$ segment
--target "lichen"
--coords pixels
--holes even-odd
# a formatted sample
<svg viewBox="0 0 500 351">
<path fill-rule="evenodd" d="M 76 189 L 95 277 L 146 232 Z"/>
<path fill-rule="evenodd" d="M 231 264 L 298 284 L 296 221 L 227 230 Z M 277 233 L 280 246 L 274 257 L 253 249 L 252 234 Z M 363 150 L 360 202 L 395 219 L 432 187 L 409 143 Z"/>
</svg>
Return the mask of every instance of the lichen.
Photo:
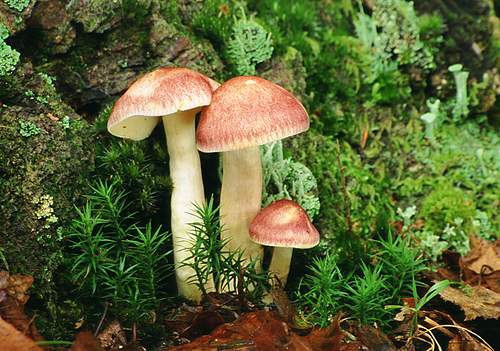
<svg viewBox="0 0 500 351">
<path fill-rule="evenodd" d="M 30 0 L 5 0 L 5 3 L 11 8 L 19 12 L 21 12 L 28 7 L 29 3 L 30 5 Z"/>
<path fill-rule="evenodd" d="M 0 79 L 5 76 L 11 73 L 15 68 L 19 61 L 20 55 L 16 50 L 12 49 L 5 41 L 9 35 L 8 29 L 0 22 Z"/>
</svg>

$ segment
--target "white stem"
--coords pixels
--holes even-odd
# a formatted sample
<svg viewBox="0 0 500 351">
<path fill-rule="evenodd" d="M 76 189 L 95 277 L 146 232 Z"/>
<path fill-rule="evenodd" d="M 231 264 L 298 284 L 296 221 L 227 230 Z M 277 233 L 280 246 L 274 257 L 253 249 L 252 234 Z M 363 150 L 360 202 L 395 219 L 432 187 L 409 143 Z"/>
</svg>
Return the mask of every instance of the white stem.
<svg viewBox="0 0 500 351">
<path fill-rule="evenodd" d="M 269 272 L 271 276 L 277 277 L 283 288 L 286 285 L 290 267 L 293 252 L 293 248 L 274 247 L 272 258 L 269 268 Z"/>
<path fill-rule="evenodd" d="M 181 296 L 197 301 L 201 301 L 201 291 L 193 284 L 188 284 L 188 279 L 195 275 L 195 271 L 191 268 L 183 265 L 190 255 L 189 248 L 194 241 L 194 237 L 188 233 L 192 230 L 188 224 L 196 221 L 193 204 L 203 206 L 205 201 L 199 154 L 197 150 L 195 136 L 195 118 L 196 110 L 191 110 L 163 117 L 163 123 L 166 135 L 170 164 L 170 177 L 172 182 L 171 213 L 171 227 L 173 242 L 175 271 L 178 291 Z M 206 291 L 213 291 L 213 281 L 208 281 Z"/>
<path fill-rule="evenodd" d="M 229 240 L 226 248 L 230 251 L 233 252 L 239 249 L 243 250 L 243 257 L 247 264 L 251 258 L 257 261 L 257 270 L 260 270 L 261 261 L 263 253 L 263 247 L 250 240 L 249 233 L 249 228 L 250 224 L 261 208 L 262 184 L 262 173 L 259 146 L 238 150 L 225 152 L 222 154 L 223 168 L 220 208 L 222 230 L 222 239 Z"/>
</svg>

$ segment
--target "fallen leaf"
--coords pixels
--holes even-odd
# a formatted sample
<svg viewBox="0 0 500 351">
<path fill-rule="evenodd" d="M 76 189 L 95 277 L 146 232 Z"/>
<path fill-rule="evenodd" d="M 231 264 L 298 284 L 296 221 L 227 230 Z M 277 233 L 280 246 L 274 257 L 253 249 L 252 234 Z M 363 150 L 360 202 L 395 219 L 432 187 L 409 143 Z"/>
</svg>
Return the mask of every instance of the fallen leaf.
<svg viewBox="0 0 500 351">
<path fill-rule="evenodd" d="M 359 327 L 355 329 L 355 334 L 361 343 L 365 345 L 370 351 L 395 351 L 397 350 L 395 346 L 391 340 L 379 329 L 368 325 L 364 325 Z"/>
<path fill-rule="evenodd" d="M 240 351 L 246 350 L 259 351 L 276 351 L 280 350 L 299 351 L 318 351 L 341 350 L 340 346 L 344 336 L 340 329 L 338 320 L 328 328 L 315 330 L 308 335 L 303 337 L 296 334 L 289 328 L 285 322 L 280 319 L 278 313 L 271 311 L 257 311 L 243 314 L 239 319 L 232 323 L 227 323 L 216 328 L 210 335 L 206 335 L 199 338 L 188 344 L 170 348 L 167 350 L 193 350 L 204 351 L 234 349 Z"/>
<path fill-rule="evenodd" d="M 460 289 L 452 287 L 448 287 L 441 292 L 440 295 L 445 301 L 449 301 L 460 307 L 464 312 L 465 316 L 465 320 L 473 320 L 480 317 L 486 319 L 496 319 L 500 318 L 500 294 L 481 286 L 475 286 L 468 289 L 466 293 Z"/>
<path fill-rule="evenodd" d="M 471 285 L 482 285 L 500 294 L 500 239 L 494 242 L 483 240 L 473 236 L 470 238 L 471 244 L 471 249 L 468 255 L 465 256 L 460 259 L 460 266 L 463 273 L 463 280 Z"/>
<path fill-rule="evenodd" d="M 43 351 L 33 340 L 29 338 L 9 323 L 0 317 L 0 350 L 5 351 Z"/>
<path fill-rule="evenodd" d="M 450 340 L 448 344 L 447 351 L 492 351 L 492 350 L 469 335 L 468 333 L 461 332 Z"/>
<path fill-rule="evenodd" d="M 5 290 L 8 295 L 15 298 L 20 304 L 24 305 L 28 301 L 29 297 L 27 294 L 27 292 L 33 283 L 33 277 L 28 275 L 20 275 L 22 274 L 11 275 L 6 271 L 0 271 L 0 290 Z"/>
<path fill-rule="evenodd" d="M 72 346 L 69 351 L 104 351 L 99 342 L 90 331 L 84 331 L 77 334 L 76 338 Z"/>
<path fill-rule="evenodd" d="M 117 320 L 113 320 L 97 337 L 101 346 L 107 350 L 117 350 L 123 348 L 127 343 L 126 337 L 125 333 L 120 324 Z"/>
</svg>

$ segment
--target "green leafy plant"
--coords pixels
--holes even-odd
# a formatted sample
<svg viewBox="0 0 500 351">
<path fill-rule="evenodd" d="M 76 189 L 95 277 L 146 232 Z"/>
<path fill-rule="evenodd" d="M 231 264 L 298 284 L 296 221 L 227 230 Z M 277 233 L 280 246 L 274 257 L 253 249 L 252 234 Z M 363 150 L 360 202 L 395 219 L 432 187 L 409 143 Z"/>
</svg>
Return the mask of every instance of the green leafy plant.
<svg viewBox="0 0 500 351">
<path fill-rule="evenodd" d="M 190 224 L 195 240 L 190 247 L 189 252 L 189 256 L 186 265 L 190 267 L 195 271 L 195 275 L 189 280 L 198 287 L 203 294 L 207 293 L 205 287 L 209 277 L 213 277 L 216 292 L 223 291 L 227 291 L 231 293 L 244 293 L 252 299 L 259 300 L 268 288 L 267 284 L 268 278 L 267 273 L 257 273 L 254 261 L 245 265 L 241 251 L 229 252 L 225 247 L 228 241 L 220 240 L 220 236 L 222 229 L 219 223 L 219 207 L 214 207 L 213 197 L 203 206 L 195 205 L 195 211 L 194 215 L 198 220 Z"/>
<path fill-rule="evenodd" d="M 383 265 L 383 273 L 387 278 L 386 283 L 392 293 L 391 300 L 398 300 L 402 295 L 410 293 L 415 283 L 415 277 L 420 273 L 426 270 L 425 260 L 423 256 L 415 246 L 411 239 L 410 235 L 400 235 L 396 236 L 389 232 L 386 238 L 377 240 L 372 260 L 379 262 Z"/>
<path fill-rule="evenodd" d="M 363 324 L 368 324 L 379 323 L 383 325 L 387 324 L 388 320 L 385 305 L 390 302 L 390 298 L 393 293 L 387 283 L 387 277 L 382 273 L 383 265 L 378 265 L 372 268 L 364 263 L 361 263 L 361 276 L 354 276 L 353 280 L 346 286 L 347 294 L 346 303 L 352 316 L 359 320 Z"/>
<path fill-rule="evenodd" d="M 340 269 L 337 265 L 337 258 L 334 254 L 328 253 L 324 258 L 315 257 L 309 267 L 310 270 L 301 281 L 298 288 L 296 296 L 296 300 L 301 309 L 305 319 L 310 323 L 319 325 L 325 327 L 329 325 L 333 315 L 341 309 L 343 301 L 347 295 L 343 288 L 348 278 L 344 277 Z"/>
<path fill-rule="evenodd" d="M 126 193 L 118 189 L 116 183 L 97 182 L 92 188 L 92 194 L 87 196 L 87 201 L 82 210 L 76 209 L 77 215 L 68 230 L 69 249 L 71 254 L 68 261 L 73 280 L 78 286 L 81 293 L 87 297 L 96 296 L 109 303 L 114 314 L 123 319 L 132 321 L 145 320 L 150 313 L 159 307 L 159 302 L 164 298 L 159 288 L 170 274 L 166 246 L 169 235 L 160 228 L 153 229 L 150 223 L 143 228 L 135 224 L 137 220 L 134 213 L 129 212 L 129 206 L 126 201 Z"/>
<path fill-rule="evenodd" d="M 415 303 L 415 307 L 396 305 L 390 305 L 386 306 L 386 309 L 401 309 L 404 311 L 410 311 L 412 314 L 411 321 L 410 336 L 416 331 L 418 323 L 419 314 L 422 310 L 424 306 L 437 296 L 450 285 L 450 281 L 446 280 L 443 280 L 433 284 L 426 292 L 422 297 L 419 296 L 416 282 L 412 285 L 412 289 L 413 299 Z"/>
</svg>

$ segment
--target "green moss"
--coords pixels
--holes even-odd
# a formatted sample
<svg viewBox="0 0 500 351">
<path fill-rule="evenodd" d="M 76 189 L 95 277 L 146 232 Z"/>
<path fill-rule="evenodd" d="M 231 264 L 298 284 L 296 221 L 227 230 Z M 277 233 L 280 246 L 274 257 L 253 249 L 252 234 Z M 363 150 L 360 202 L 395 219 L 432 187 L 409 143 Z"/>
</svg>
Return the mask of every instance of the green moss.
<svg viewBox="0 0 500 351">
<path fill-rule="evenodd" d="M 340 143 L 340 153 L 334 138 L 322 136 L 313 130 L 309 131 L 286 142 L 288 152 L 292 154 L 293 159 L 306 165 L 317 179 L 318 188 L 321 207 L 316 222 L 318 228 L 323 238 L 322 244 L 338 251 L 342 260 L 346 259 L 351 255 L 363 256 L 362 240 L 370 237 L 385 225 L 392 216 L 393 210 L 391 203 L 388 181 L 372 164 L 364 162 L 356 151 L 346 143 Z M 339 169 L 339 160 L 343 171 Z"/>
<path fill-rule="evenodd" d="M 421 215 L 425 220 L 426 224 L 426 228 L 438 232 L 444 231 L 446 225 L 453 223 L 458 218 L 467 222 L 470 224 L 476 213 L 475 204 L 468 194 L 462 190 L 447 182 L 436 184 L 435 189 L 428 194 L 422 201 Z"/>
<path fill-rule="evenodd" d="M 86 186 L 86 176 L 93 165 L 93 149 L 90 140 L 90 131 L 87 124 L 72 113 L 73 125 L 69 130 L 65 130 L 55 121 L 51 120 L 47 114 L 37 109 L 14 107 L 1 107 L 0 116 L 0 172 L 2 176 L 0 182 L 0 191 L 2 195 L 2 201 L 0 205 L 0 241 L 11 272 L 27 273 L 35 276 L 36 294 L 48 299 L 52 292 L 54 272 L 62 261 L 60 248 L 61 235 L 57 228 L 69 220 L 73 204 Z M 30 137 L 19 137 L 18 122 L 37 126 L 38 135 Z"/>
</svg>

